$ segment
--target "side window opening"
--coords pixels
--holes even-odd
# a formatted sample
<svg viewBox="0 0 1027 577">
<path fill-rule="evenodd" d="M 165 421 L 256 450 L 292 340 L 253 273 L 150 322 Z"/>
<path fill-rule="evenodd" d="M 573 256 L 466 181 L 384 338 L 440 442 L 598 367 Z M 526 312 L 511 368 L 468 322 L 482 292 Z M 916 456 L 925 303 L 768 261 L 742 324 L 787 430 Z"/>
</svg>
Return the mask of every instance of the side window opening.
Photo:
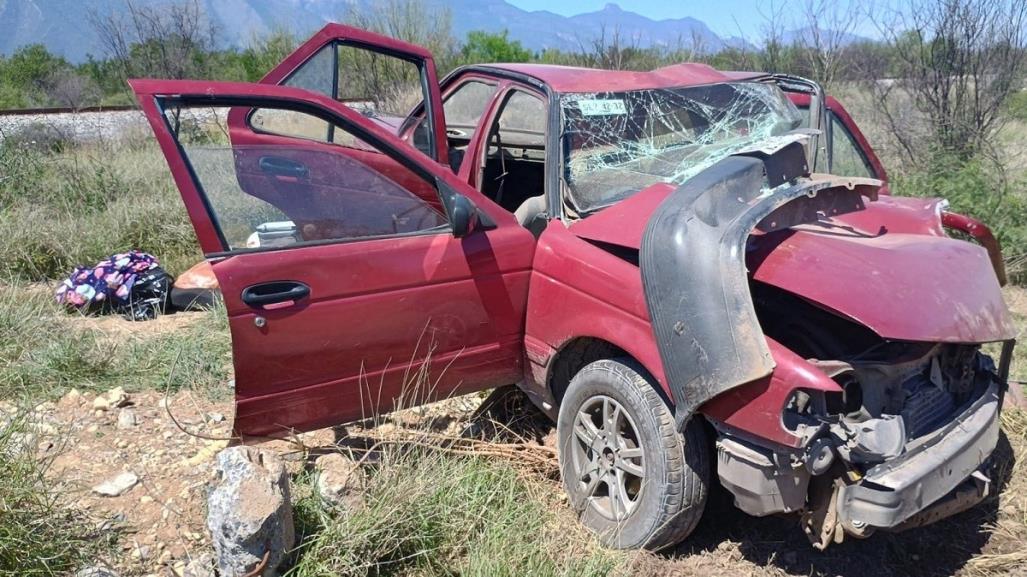
<svg viewBox="0 0 1027 577">
<path fill-rule="evenodd" d="M 228 250 L 282 248 L 329 241 L 340 242 L 401 235 L 448 232 L 448 225 L 436 187 L 422 176 L 366 143 L 367 151 L 305 141 L 249 144 L 232 141 L 226 126 L 229 107 L 173 107 L 165 110 L 165 117 L 184 154 Z M 326 121 L 309 114 L 266 107 L 259 109 L 270 117 L 289 118 L 292 123 L 312 126 Z M 331 131 L 356 139 L 346 128 L 332 124 Z"/>
<path fill-rule="evenodd" d="M 465 156 L 467 148 L 474 138 L 476 127 L 488 104 L 497 90 L 497 85 L 478 80 L 468 80 L 461 83 L 444 97 L 443 106 L 445 119 L 449 162 L 453 173 L 458 172 Z M 412 142 L 420 150 L 427 146 L 427 137 L 429 133 L 429 125 L 421 111 L 415 128 L 412 132 Z"/>
<path fill-rule="evenodd" d="M 283 85 L 317 92 L 329 96 L 364 115 L 392 132 L 397 133 L 403 121 L 412 109 L 421 102 L 427 102 L 429 94 L 421 64 L 357 45 L 335 42 L 323 47 L 288 76 Z M 250 117 L 251 127 L 261 132 L 359 147 L 361 143 L 349 134 L 335 132 L 327 123 L 307 119 L 300 124 L 295 115 L 282 110 L 273 114 L 258 108 Z M 416 147 L 425 155 L 434 156 L 430 132 L 426 123 L 423 137 Z"/>
<path fill-rule="evenodd" d="M 546 122 L 547 116 L 546 105 L 540 97 L 515 89 L 506 99 L 489 128 L 479 183 L 482 193 L 507 210 L 514 213 L 523 226 L 541 212 L 545 211 L 545 195 Z"/>
<path fill-rule="evenodd" d="M 865 177 L 874 178 L 874 172 L 864 157 L 859 146 L 845 125 L 835 114 L 829 113 L 831 128 L 831 153 L 832 159 L 831 172 L 841 176 Z"/>
</svg>

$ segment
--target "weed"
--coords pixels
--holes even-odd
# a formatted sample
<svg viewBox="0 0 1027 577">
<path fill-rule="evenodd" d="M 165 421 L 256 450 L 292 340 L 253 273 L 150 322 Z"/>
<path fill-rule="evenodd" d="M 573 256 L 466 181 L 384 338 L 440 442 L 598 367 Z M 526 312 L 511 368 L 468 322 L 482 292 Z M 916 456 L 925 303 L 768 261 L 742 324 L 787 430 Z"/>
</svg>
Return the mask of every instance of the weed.
<svg viewBox="0 0 1027 577">
<path fill-rule="evenodd" d="M 127 138 L 117 143 L 99 142 L 55 149 L 25 146 L 5 141 L 0 143 L 0 166 L 4 166 L 4 174 L 0 178 L 0 227 L 5 231 L 0 237 L 0 276 L 22 280 L 48 280 L 63 277 L 76 265 L 90 265 L 114 253 L 134 248 L 154 254 L 171 273 L 181 272 L 201 259 L 193 231 L 162 156 L 154 143 Z"/>
<path fill-rule="evenodd" d="M 0 469 L 3 473 L 3 481 L 0 485 L 0 576 L 49 576 L 69 573 L 109 552 L 117 535 L 109 531 L 96 529 L 91 519 L 67 507 L 46 477 L 46 472 L 52 461 L 36 457 L 23 417 L 9 417 L 7 423 L 0 419 Z"/>
<path fill-rule="evenodd" d="M 154 332 L 130 330 L 137 327 L 116 319 L 119 324 L 103 326 L 101 318 L 87 317 L 66 310 L 54 303 L 49 291 L 26 285 L 0 286 L 0 389 L 3 397 L 32 401 L 56 397 L 72 386 L 100 391 L 119 385 L 128 390 L 161 389 L 169 382 L 173 389 L 195 388 L 214 396 L 223 395 L 230 370 L 230 343 L 225 310 L 220 304 L 208 312 L 190 315 L 195 321 L 167 331 Z"/>
<path fill-rule="evenodd" d="M 366 481 L 365 507 L 349 513 L 323 506 L 313 490 L 296 504 L 299 532 L 305 536 L 297 551 L 298 561 L 289 574 L 298 577 L 318 575 L 420 575 L 508 576 L 608 575 L 622 563 L 624 554 L 602 549 L 585 530 L 560 514 L 562 507 L 554 507 L 554 490 L 528 478 L 506 462 L 479 457 L 454 455 L 422 448 L 397 447 L 385 451 Z"/>
</svg>

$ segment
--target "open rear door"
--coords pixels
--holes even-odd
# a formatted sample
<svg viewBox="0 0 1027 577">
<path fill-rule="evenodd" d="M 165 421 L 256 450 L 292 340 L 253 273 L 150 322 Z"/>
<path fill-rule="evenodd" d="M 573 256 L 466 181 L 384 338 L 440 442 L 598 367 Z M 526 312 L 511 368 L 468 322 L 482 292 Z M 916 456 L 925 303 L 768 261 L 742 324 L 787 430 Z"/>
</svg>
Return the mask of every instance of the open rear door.
<svg viewBox="0 0 1027 577">
<path fill-rule="evenodd" d="M 371 32 L 331 22 L 324 27 L 261 79 L 261 83 L 296 87 L 322 93 L 361 113 L 395 134 L 405 133 L 415 148 L 442 164 L 449 162 L 443 107 L 433 55 L 425 48 Z M 410 114 L 422 101 L 428 106 L 427 122 L 423 122 L 412 132 L 404 125 L 412 120 Z"/>
<path fill-rule="evenodd" d="M 456 178 L 449 169 L 419 153 L 379 123 L 327 96 L 292 87 L 199 81 L 132 80 L 131 84 L 165 155 L 204 252 L 221 284 L 232 334 L 237 406 L 235 430 L 243 435 L 270 435 L 343 423 L 404 406 L 521 380 L 523 324 L 534 237 L 503 211 L 484 206 L 481 214 L 474 204 L 481 194 Z M 304 134 L 332 133 L 333 140 L 271 135 L 265 140 L 244 138 L 228 121 L 242 112 L 247 123 L 256 115 Z M 467 232 L 468 211 L 489 225 Z"/>
</svg>

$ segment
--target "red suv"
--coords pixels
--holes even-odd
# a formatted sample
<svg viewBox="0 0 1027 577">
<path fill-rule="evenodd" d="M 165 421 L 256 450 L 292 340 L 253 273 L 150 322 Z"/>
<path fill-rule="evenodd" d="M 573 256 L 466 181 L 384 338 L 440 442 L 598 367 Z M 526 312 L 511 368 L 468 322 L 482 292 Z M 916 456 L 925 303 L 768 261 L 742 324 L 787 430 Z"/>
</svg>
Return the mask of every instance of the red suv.
<svg viewBox="0 0 1027 577">
<path fill-rule="evenodd" d="M 987 249 L 946 235 L 945 201 L 882 195 L 880 174 L 833 176 L 815 172 L 822 165 L 846 172 L 835 151 L 827 102 L 815 83 L 754 73 L 722 73 L 704 65 L 682 64 L 643 73 L 522 64 L 463 66 L 438 83 L 431 53 L 413 45 L 332 23 L 256 84 L 136 79 L 131 84 L 155 132 L 225 299 L 234 343 L 238 434 L 257 437 L 328 426 L 431 400 L 516 383 L 557 423 L 562 474 L 572 505 L 608 545 L 663 548 L 686 537 L 700 518 L 714 477 L 733 494 L 738 507 L 754 516 L 796 512 L 815 546 L 933 520 L 977 503 L 991 487 L 985 463 L 998 441 L 998 419 L 1015 332 Z M 980 348 L 990 342 L 1002 343 L 998 366 Z"/>
</svg>

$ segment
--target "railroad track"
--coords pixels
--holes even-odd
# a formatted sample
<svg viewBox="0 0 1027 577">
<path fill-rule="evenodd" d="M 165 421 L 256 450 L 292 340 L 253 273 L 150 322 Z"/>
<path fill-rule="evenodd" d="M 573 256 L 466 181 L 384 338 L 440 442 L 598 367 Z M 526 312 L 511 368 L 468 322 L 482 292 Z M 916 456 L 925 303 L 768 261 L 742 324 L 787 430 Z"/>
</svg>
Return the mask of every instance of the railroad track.
<svg viewBox="0 0 1027 577">
<path fill-rule="evenodd" d="M 55 114 L 78 113 L 101 112 L 112 112 L 136 110 L 137 106 L 127 105 L 113 105 L 111 106 L 60 107 L 25 108 L 7 109 L 0 109 L 0 116 L 19 116 L 42 115 Z"/>
</svg>

